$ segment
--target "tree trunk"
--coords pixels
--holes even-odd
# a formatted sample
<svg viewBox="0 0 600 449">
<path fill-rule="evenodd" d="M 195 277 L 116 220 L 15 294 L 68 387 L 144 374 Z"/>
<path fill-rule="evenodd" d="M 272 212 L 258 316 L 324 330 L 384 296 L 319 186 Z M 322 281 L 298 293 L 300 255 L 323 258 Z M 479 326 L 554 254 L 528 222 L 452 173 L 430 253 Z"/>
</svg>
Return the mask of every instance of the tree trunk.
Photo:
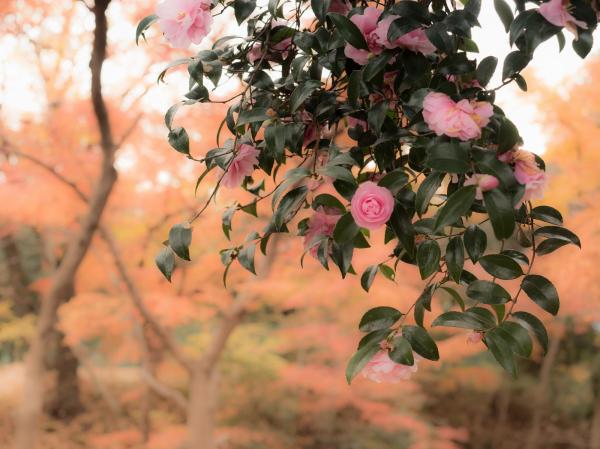
<svg viewBox="0 0 600 449">
<path fill-rule="evenodd" d="M 63 420 L 68 420 L 80 414 L 84 409 L 81 400 L 78 373 L 78 369 L 79 365 L 78 360 L 70 348 L 64 343 L 64 334 L 58 330 L 54 329 L 51 340 L 47 345 L 52 347 L 47 351 L 46 362 L 47 368 L 56 372 L 56 378 L 54 388 L 46 406 L 47 413 L 52 417 Z M 75 289 L 72 283 L 66 290 L 66 296 L 60 300 L 61 304 L 68 302 L 75 294 Z"/>
<path fill-rule="evenodd" d="M 205 369 L 204 366 L 198 366 L 194 371 L 191 378 L 187 425 L 187 439 L 180 449 L 214 449 L 214 429 L 215 415 L 217 406 L 218 384 L 217 378 L 218 374 L 217 369 Z"/>
<path fill-rule="evenodd" d="M 92 74 L 92 101 L 100 133 L 103 156 L 101 174 L 90 200 L 90 204 L 86 215 L 82 218 L 80 227 L 68 245 L 64 258 L 52 278 L 51 285 L 41 302 L 41 308 L 36 330 L 26 360 L 22 399 L 16 415 L 16 431 L 14 449 L 35 449 L 37 440 L 38 420 L 43 406 L 44 380 L 45 369 L 44 360 L 47 343 L 52 336 L 57 319 L 57 312 L 62 300 L 69 295 L 69 288 L 73 285 L 75 276 L 80 265 L 90 246 L 95 231 L 117 178 L 114 162 L 114 146 L 107 110 L 102 95 L 101 77 L 102 65 L 106 57 L 107 29 L 106 10 L 111 0 L 97 0 L 94 7 L 95 23 L 93 50 L 90 66 Z"/>
<path fill-rule="evenodd" d="M 549 392 L 552 370 L 556 361 L 560 347 L 561 336 L 558 333 L 551 338 L 548 352 L 543 361 L 540 373 L 540 377 L 532 405 L 533 414 L 530 429 L 524 449 L 537 449 L 541 430 L 542 419 L 545 409 L 544 405 L 546 396 Z"/>
</svg>

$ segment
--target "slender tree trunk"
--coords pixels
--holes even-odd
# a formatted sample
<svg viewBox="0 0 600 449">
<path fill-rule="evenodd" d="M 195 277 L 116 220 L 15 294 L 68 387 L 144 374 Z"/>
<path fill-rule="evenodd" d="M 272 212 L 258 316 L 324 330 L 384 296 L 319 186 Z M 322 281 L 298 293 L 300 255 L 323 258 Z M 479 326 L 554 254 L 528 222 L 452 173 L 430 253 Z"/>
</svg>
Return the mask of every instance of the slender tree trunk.
<svg viewBox="0 0 600 449">
<path fill-rule="evenodd" d="M 215 417 L 218 404 L 218 363 L 226 348 L 227 343 L 231 335 L 240 323 L 246 313 L 248 305 L 257 298 L 252 295 L 243 293 L 234 298 L 234 302 L 225 314 L 207 349 L 201 358 L 195 362 L 191 373 L 190 394 L 188 405 L 187 428 L 187 437 L 180 449 L 215 449 L 214 431 L 215 425 Z M 275 237 L 272 241 L 270 251 L 265 260 L 259 276 L 255 277 L 251 282 L 260 282 L 268 278 L 277 255 L 279 243 L 279 238 Z"/>
<path fill-rule="evenodd" d="M 187 431 L 187 438 L 181 449 L 214 449 L 214 427 L 216 408 L 217 410 L 218 393 L 217 370 L 213 369 L 206 369 L 202 366 L 198 366 L 194 371 L 191 378 L 190 387 L 190 394 L 188 406 Z"/>
<path fill-rule="evenodd" d="M 98 225 L 117 177 L 114 167 L 114 146 L 107 109 L 102 96 L 101 76 L 102 66 L 106 56 L 107 30 L 106 10 L 111 0 L 97 0 L 94 7 L 95 23 L 93 50 L 90 66 L 92 74 L 92 101 L 100 132 L 103 155 L 101 174 L 90 200 L 88 211 L 81 221 L 80 227 L 68 245 L 64 258 L 52 278 L 51 287 L 41 300 L 41 308 L 36 330 L 26 360 L 23 390 L 23 396 L 16 416 L 16 431 L 14 449 L 35 449 L 37 440 L 38 420 L 43 406 L 44 380 L 45 369 L 44 358 L 47 343 L 53 332 L 57 319 L 57 312 L 62 300 L 67 297 L 78 269 L 91 244 L 93 235 Z"/>
<path fill-rule="evenodd" d="M 558 333 L 551 338 L 548 352 L 543 361 L 540 373 L 540 377 L 532 405 L 533 414 L 530 429 L 524 449 L 538 449 L 538 445 L 541 429 L 542 421 L 545 409 L 544 405 L 547 396 L 549 392 L 552 370 L 556 361 L 560 347 L 561 336 Z"/>
<path fill-rule="evenodd" d="M 68 420 L 80 414 L 84 409 L 81 399 L 78 372 L 79 365 L 78 360 L 72 350 L 64 341 L 64 334 L 58 330 L 54 329 L 50 345 L 54 347 L 47 353 L 47 368 L 56 372 L 56 382 L 46 407 L 47 413 L 55 418 L 63 420 Z M 66 291 L 66 296 L 60 299 L 60 304 L 65 303 L 71 299 L 75 294 L 75 289 L 72 283 Z"/>
</svg>

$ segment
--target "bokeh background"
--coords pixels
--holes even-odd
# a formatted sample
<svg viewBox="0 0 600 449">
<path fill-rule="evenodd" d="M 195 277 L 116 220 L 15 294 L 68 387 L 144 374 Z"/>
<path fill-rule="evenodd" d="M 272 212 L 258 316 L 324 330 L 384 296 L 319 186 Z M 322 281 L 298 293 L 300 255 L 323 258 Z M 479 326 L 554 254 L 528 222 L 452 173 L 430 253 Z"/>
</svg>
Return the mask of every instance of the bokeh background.
<svg viewBox="0 0 600 449">
<path fill-rule="evenodd" d="M 343 281 L 336 272 L 325 272 L 309 256 L 300 268 L 301 241 L 289 237 L 278 240 L 274 269 L 255 280 L 236 268 L 230 272 L 230 291 L 224 290 L 218 250 L 229 245 L 221 230 L 221 209 L 239 198 L 223 194 L 195 227 L 191 262 L 179 264 L 171 285 L 164 280 L 152 262 L 171 226 L 188 218 L 209 196 L 212 179 L 193 196 L 199 167 L 168 147 L 162 114 L 186 90 L 186 73 L 170 72 L 162 85 L 155 81 L 166 62 L 188 54 L 170 49 L 155 30 L 139 48 L 134 41 L 136 23 L 155 9 L 155 0 L 113 1 L 109 9 L 109 52 L 103 76 L 104 91 L 118 148 L 116 163 L 119 179 L 101 223 L 114 234 L 118 251 L 146 307 L 188 357 L 200 357 L 211 347 L 213 332 L 226 323 L 237 298 L 244 297 L 247 311 L 243 320 L 232 321 L 233 331 L 215 364 L 216 376 L 211 381 L 211 415 L 216 427 L 217 449 L 572 449 L 600 449 L 600 193 L 600 57 L 592 54 L 584 64 L 568 47 L 559 55 L 557 41 L 544 43 L 528 75 L 529 92 L 505 88 L 497 101 L 519 126 L 528 149 L 544 155 L 551 181 L 545 201 L 565 211 L 566 225 L 582 238 L 583 250 L 569 246 L 541 259 L 535 270 L 555 281 L 562 301 L 560 317 L 546 319 L 552 339 L 548 356 L 521 362 L 519 379 L 508 378 L 480 345 L 466 343 L 466 333 L 435 330 L 443 362 L 423 362 L 413 379 L 396 385 L 378 385 L 360 378 L 349 388 L 342 373 L 359 335 L 355 325 L 366 309 L 379 304 L 405 308 L 420 293 L 421 283 L 413 268 L 401 265 L 395 284 L 378 278 L 370 294 L 363 293 L 355 276 Z M 83 0 L 0 0 L 0 381 L 0 447 L 9 448 L 14 430 L 13 412 L 20 399 L 24 355 L 34 328 L 40 300 L 86 207 L 73 189 L 89 194 L 100 169 L 99 137 L 91 106 L 89 64 L 94 20 Z M 47 344 L 47 391 L 40 446 L 45 449 L 174 449 L 186 434 L 191 380 L 170 354 L 163 341 L 146 328 L 105 242 L 97 236 L 77 275 L 74 296 L 61 307 L 56 338 Z M 178 119 L 192 132 L 192 154 L 199 156 L 215 146 L 215 134 L 224 111 L 221 105 L 203 105 L 181 113 Z M 509 45 L 491 5 L 485 4 L 477 39 L 482 54 L 506 55 Z M 261 222 L 245 215 L 234 218 L 232 238 L 238 241 Z M 383 249 L 375 248 L 356 257 L 357 271 L 380 259 Z M 231 17 L 220 17 L 210 39 L 233 33 Z M 239 86 L 233 81 L 212 94 L 224 99 Z M 439 296 L 436 307 L 449 307 L 449 298 Z"/>
</svg>

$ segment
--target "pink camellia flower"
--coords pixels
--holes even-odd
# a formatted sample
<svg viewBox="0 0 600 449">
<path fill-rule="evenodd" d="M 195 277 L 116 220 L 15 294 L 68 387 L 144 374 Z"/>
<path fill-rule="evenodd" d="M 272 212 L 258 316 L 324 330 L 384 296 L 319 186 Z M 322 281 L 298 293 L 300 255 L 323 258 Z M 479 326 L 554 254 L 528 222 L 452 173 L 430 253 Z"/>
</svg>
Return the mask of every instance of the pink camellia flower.
<svg viewBox="0 0 600 449">
<path fill-rule="evenodd" d="M 352 59 L 357 63 L 361 65 L 367 65 L 370 55 L 376 55 L 381 53 L 383 48 L 379 41 L 377 30 L 378 20 L 382 12 L 374 7 L 367 7 L 362 14 L 355 14 L 350 19 L 359 29 L 366 40 L 369 50 L 359 49 L 347 43 L 344 50 L 345 56 Z"/>
<path fill-rule="evenodd" d="M 313 257 L 317 258 L 317 254 L 319 246 L 318 242 L 324 237 L 331 237 L 337 223 L 341 216 L 338 210 L 334 209 L 319 207 L 309 219 L 308 224 L 308 229 L 304 238 L 304 247 Z"/>
<path fill-rule="evenodd" d="M 392 214 L 395 203 L 393 195 L 387 188 L 381 187 L 370 180 L 361 184 L 356 191 L 351 202 L 351 213 L 356 223 L 361 227 L 369 229 L 376 229 L 387 223 Z"/>
<path fill-rule="evenodd" d="M 331 12 L 338 13 L 343 15 L 347 15 L 351 8 L 351 5 L 348 0 L 331 0 L 329 8 L 329 12 Z"/>
<path fill-rule="evenodd" d="M 255 42 L 250 49 L 247 54 L 247 58 L 248 62 L 253 65 L 262 58 L 263 54 L 262 44 L 259 42 Z"/>
<path fill-rule="evenodd" d="M 361 372 L 364 377 L 378 383 L 397 383 L 402 380 L 408 380 L 413 374 L 417 372 L 418 368 L 417 364 L 419 360 L 418 356 L 414 356 L 415 360 L 413 366 L 403 365 L 397 363 L 391 360 L 386 349 L 382 349 L 374 355 Z"/>
<path fill-rule="evenodd" d="M 480 343 L 483 339 L 484 337 L 484 333 L 482 332 L 478 332 L 474 331 L 467 334 L 467 343 L 474 344 Z"/>
<path fill-rule="evenodd" d="M 400 48 L 404 48 L 414 52 L 419 52 L 425 55 L 433 54 L 436 50 L 436 48 L 431 42 L 422 28 L 420 28 L 410 31 L 394 41 L 389 41 L 388 36 L 389 29 L 392 22 L 400 17 L 399 16 L 391 15 L 380 21 L 377 27 L 376 33 L 379 44 L 384 47 L 389 49 Z"/>
<path fill-rule="evenodd" d="M 570 0 L 551 0 L 539 6 L 538 11 L 547 21 L 556 26 L 565 27 L 577 37 L 578 37 L 577 27 L 584 29 L 589 28 L 586 22 L 578 20 L 569 12 L 569 8 Z"/>
<path fill-rule="evenodd" d="M 483 193 L 496 188 L 499 186 L 499 180 L 495 176 L 484 174 L 475 174 L 472 176 L 468 176 L 465 181 L 463 186 L 468 186 L 473 185 L 477 187 L 476 192 L 476 199 L 483 200 Z"/>
<path fill-rule="evenodd" d="M 448 96 L 442 93 L 436 92 L 431 92 L 425 97 L 423 107 L 423 117 L 429 128 L 438 135 L 446 135 L 450 137 L 455 137 L 465 141 L 481 137 L 481 128 L 488 124 L 493 113 L 493 108 L 491 104 L 487 102 L 468 101 L 464 99 L 456 103 Z"/>
<path fill-rule="evenodd" d="M 256 165 L 258 165 L 258 160 L 259 150 L 252 146 L 247 144 L 241 144 L 237 152 L 221 179 L 221 185 L 222 185 L 228 188 L 234 188 L 239 186 L 245 177 L 251 175 Z"/>
<path fill-rule="evenodd" d="M 165 0 L 157 6 L 158 23 L 161 30 L 169 42 L 176 48 L 188 48 L 191 43 L 198 44 L 209 34 L 212 24 L 213 19 L 210 10 L 211 4 L 210 0 Z"/>
<path fill-rule="evenodd" d="M 514 162 L 514 172 L 516 180 L 521 184 L 525 186 L 525 192 L 517 208 L 524 202 L 530 201 L 536 199 L 541 199 L 547 184 L 547 175 L 539 166 L 536 161 L 534 154 L 525 150 L 519 149 L 512 153 L 512 162 Z"/>
</svg>

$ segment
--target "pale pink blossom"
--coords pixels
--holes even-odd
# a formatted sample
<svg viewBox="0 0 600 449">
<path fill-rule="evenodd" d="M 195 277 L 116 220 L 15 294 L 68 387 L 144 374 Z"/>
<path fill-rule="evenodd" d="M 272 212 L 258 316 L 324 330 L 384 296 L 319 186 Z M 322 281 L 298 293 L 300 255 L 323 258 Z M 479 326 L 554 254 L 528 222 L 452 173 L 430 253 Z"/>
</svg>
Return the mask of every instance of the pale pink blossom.
<svg viewBox="0 0 600 449">
<path fill-rule="evenodd" d="M 212 24 L 213 19 L 210 10 L 211 4 L 210 0 L 165 0 L 157 6 L 158 25 L 169 42 L 176 48 L 188 48 L 191 43 L 198 44 L 209 34 Z"/>
<path fill-rule="evenodd" d="M 399 364 L 390 359 L 387 350 L 383 349 L 374 355 L 361 372 L 364 377 L 378 383 L 397 383 L 402 380 L 406 380 L 410 379 L 412 375 L 418 371 L 418 365 L 419 357 L 415 356 L 414 364 L 411 366 Z"/>
<path fill-rule="evenodd" d="M 237 153 L 222 176 L 221 181 L 221 185 L 228 188 L 233 188 L 237 187 L 241 184 L 245 177 L 250 176 L 254 170 L 254 167 L 258 165 L 258 161 L 259 149 L 247 144 L 241 144 Z"/>
<path fill-rule="evenodd" d="M 436 51 L 436 47 L 431 42 L 422 28 L 418 28 L 405 34 L 393 41 L 389 41 L 388 36 L 389 29 L 392 22 L 400 17 L 391 14 L 379 22 L 376 32 L 378 43 L 382 46 L 389 49 L 400 48 L 404 48 L 414 52 L 418 52 L 427 55 L 434 53 Z"/>
<path fill-rule="evenodd" d="M 317 258 L 318 249 L 320 245 L 318 242 L 324 238 L 333 236 L 333 232 L 338 221 L 340 219 L 341 215 L 337 209 L 319 207 L 311 217 L 309 218 L 307 231 L 304 237 L 304 247 L 313 257 Z"/>
<path fill-rule="evenodd" d="M 463 186 L 476 186 L 476 199 L 483 200 L 483 193 L 496 188 L 499 186 L 499 180 L 495 176 L 484 174 L 475 174 L 472 176 L 467 176 Z"/>
<path fill-rule="evenodd" d="M 351 202 L 351 213 L 356 223 L 361 227 L 369 229 L 376 229 L 387 223 L 393 212 L 395 203 L 393 195 L 387 188 L 378 186 L 375 182 L 368 181 L 361 184 L 356 191 Z"/>
<path fill-rule="evenodd" d="M 491 104 L 487 102 L 483 102 L 471 101 L 464 99 L 456 103 L 450 97 L 445 94 L 437 92 L 431 92 L 425 97 L 423 107 L 423 117 L 429 128 L 438 135 L 445 135 L 451 137 L 455 137 L 465 141 L 481 137 L 481 128 L 488 124 L 493 113 L 493 108 Z"/>
<path fill-rule="evenodd" d="M 262 44 L 259 42 L 254 42 L 250 50 L 248 51 L 247 56 L 247 60 L 253 65 L 263 57 L 263 53 Z"/>
<path fill-rule="evenodd" d="M 381 15 L 382 11 L 372 7 L 367 7 L 362 14 L 355 14 L 350 19 L 358 28 L 364 37 L 369 50 L 359 49 L 347 43 L 344 50 L 345 56 L 352 59 L 357 63 L 361 65 L 366 65 L 372 55 L 378 55 L 384 50 L 380 42 L 376 30 L 377 30 L 378 20 Z"/>
<path fill-rule="evenodd" d="M 554 25 L 560 27 L 565 27 L 576 36 L 578 36 L 577 27 L 584 29 L 589 28 L 586 22 L 578 20 L 569 12 L 570 0 L 551 0 L 544 3 L 538 8 L 538 12 L 549 22 Z"/>
<path fill-rule="evenodd" d="M 469 332 L 467 335 L 467 343 L 474 344 L 480 343 L 482 341 L 484 337 L 484 333 L 483 332 L 479 332 L 473 331 L 474 332 Z"/>
<path fill-rule="evenodd" d="M 521 184 L 525 186 L 525 192 L 520 203 L 516 206 L 519 207 L 524 202 L 542 198 L 545 189 L 547 185 L 547 176 L 544 170 L 539 167 L 534 154 L 525 150 L 519 149 L 512 153 L 512 161 L 514 164 L 514 172 L 516 180 Z"/>
<path fill-rule="evenodd" d="M 289 37 L 284 39 L 279 42 L 272 45 L 270 49 L 272 53 L 278 53 L 284 61 L 289 55 L 290 50 L 292 46 L 292 39 L 293 38 Z"/>
</svg>

